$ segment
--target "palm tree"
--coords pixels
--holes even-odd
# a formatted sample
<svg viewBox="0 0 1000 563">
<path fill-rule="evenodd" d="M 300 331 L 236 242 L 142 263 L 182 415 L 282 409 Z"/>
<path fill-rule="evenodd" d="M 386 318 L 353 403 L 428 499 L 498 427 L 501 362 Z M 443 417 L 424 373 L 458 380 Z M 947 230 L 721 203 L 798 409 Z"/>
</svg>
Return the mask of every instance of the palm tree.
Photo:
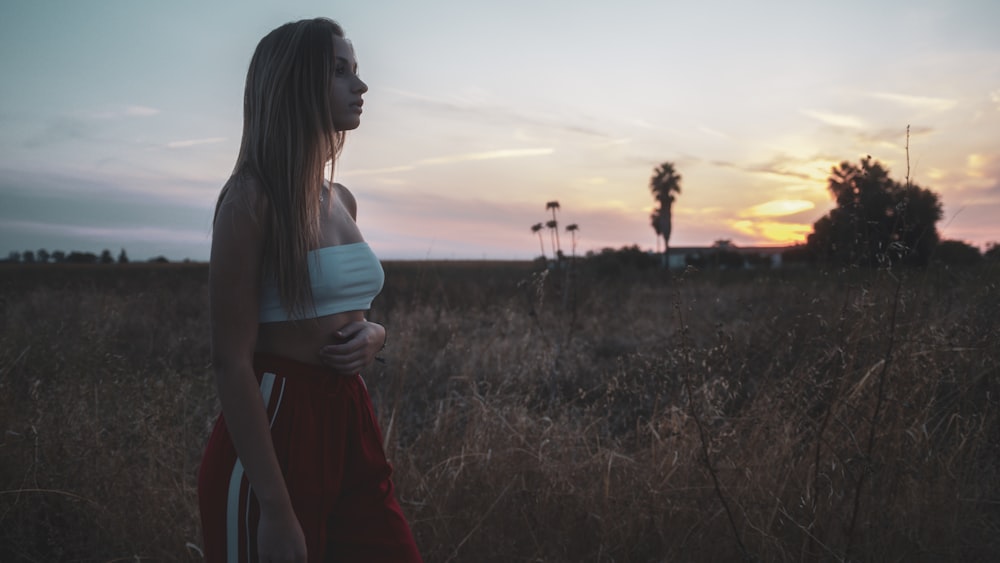
<svg viewBox="0 0 1000 563">
<path fill-rule="evenodd" d="M 543 227 L 543 223 L 537 223 L 531 226 L 531 231 L 536 234 L 537 234 L 540 242 L 541 254 L 543 260 L 546 258 L 542 236 L 540 232 Z"/>
<path fill-rule="evenodd" d="M 554 253 L 557 259 L 561 259 L 562 255 L 557 226 L 556 211 L 560 209 L 560 205 L 558 201 L 550 201 L 546 203 L 546 210 L 552 210 L 552 221 L 546 223 L 548 227 L 553 230 L 555 240 Z"/>
<path fill-rule="evenodd" d="M 650 182 L 650 189 L 658 204 L 651 216 L 652 225 L 656 234 L 664 238 L 664 265 L 666 265 L 669 248 L 669 243 L 672 227 L 672 206 L 676 198 L 675 194 L 681 194 L 680 184 L 682 177 L 676 171 L 673 164 L 669 162 L 664 162 L 655 169 Z"/>
<path fill-rule="evenodd" d="M 576 233 L 579 229 L 578 225 L 574 223 L 567 226 L 565 230 L 571 233 L 572 241 L 572 255 L 575 259 L 576 241 Z"/>
</svg>

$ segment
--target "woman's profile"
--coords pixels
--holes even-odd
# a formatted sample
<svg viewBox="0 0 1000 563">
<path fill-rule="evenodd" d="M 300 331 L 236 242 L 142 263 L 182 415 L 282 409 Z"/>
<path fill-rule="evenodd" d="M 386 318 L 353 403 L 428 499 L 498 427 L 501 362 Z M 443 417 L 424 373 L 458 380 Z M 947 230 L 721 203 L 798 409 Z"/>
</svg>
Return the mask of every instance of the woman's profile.
<svg viewBox="0 0 1000 563">
<path fill-rule="evenodd" d="M 213 364 L 222 411 L 204 452 L 198 483 L 206 556 L 208 562 L 421 561 L 413 537 L 394 495 L 382 439 L 360 371 L 369 366 L 386 341 L 385 328 L 364 317 L 383 285 L 383 269 L 357 227 L 357 202 L 347 188 L 332 182 L 332 171 L 347 131 L 359 127 L 367 85 L 359 78 L 353 48 L 336 22 L 321 18 L 282 24 L 258 43 L 246 76 L 242 141 L 233 173 L 222 189 L 215 210 L 209 278 Z"/>
</svg>

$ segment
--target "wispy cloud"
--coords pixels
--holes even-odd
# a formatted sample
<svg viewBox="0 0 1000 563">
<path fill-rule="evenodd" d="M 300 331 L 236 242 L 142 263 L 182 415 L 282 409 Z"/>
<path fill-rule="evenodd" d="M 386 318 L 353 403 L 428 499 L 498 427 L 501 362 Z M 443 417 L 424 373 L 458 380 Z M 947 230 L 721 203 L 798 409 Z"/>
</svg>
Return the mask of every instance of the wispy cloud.
<svg viewBox="0 0 1000 563">
<path fill-rule="evenodd" d="M 123 107 L 87 113 L 85 116 L 94 119 L 113 119 L 125 117 L 149 117 L 161 113 L 160 109 L 139 105 L 131 105 Z"/>
<path fill-rule="evenodd" d="M 228 139 L 225 137 L 207 137 L 209 138 L 193 139 L 168 142 L 165 146 L 170 149 L 184 148 L 208 144 L 213 144 L 223 142 Z"/>
<path fill-rule="evenodd" d="M 705 126 L 699 126 L 699 130 L 706 134 L 720 138 L 726 139 L 730 139 L 730 136 L 718 130 Z"/>
<path fill-rule="evenodd" d="M 415 163 L 416 166 L 425 165 L 436 165 L 470 161 L 501 159 L 506 158 L 514 158 L 530 156 L 541 156 L 554 153 L 554 148 L 544 148 L 512 149 L 504 149 L 473 153 L 469 153 L 424 159 L 420 160 Z"/>
<path fill-rule="evenodd" d="M 954 107 L 959 102 L 951 99 L 920 96 L 883 92 L 873 92 L 868 94 L 870 97 L 890 102 L 910 108 L 941 112 L 946 111 Z"/>
<path fill-rule="evenodd" d="M 857 140 L 863 144 L 887 144 L 897 147 L 903 146 L 906 140 L 906 127 L 892 128 L 881 129 L 873 132 L 861 131 L 857 132 L 855 136 Z M 921 126 L 910 128 L 909 134 L 911 138 L 927 136 L 935 132 L 932 127 Z"/>
<path fill-rule="evenodd" d="M 731 168 L 748 172 L 774 175 L 797 179 L 814 181 L 826 179 L 831 162 L 837 162 L 837 160 L 822 156 L 815 156 L 807 158 L 798 158 L 780 154 L 765 162 L 744 164 L 718 160 L 710 162 L 715 166 Z"/>
<path fill-rule="evenodd" d="M 548 147 L 539 147 L 537 148 L 503 149 L 471 153 L 466 153 L 421 159 L 409 164 L 375 169 L 359 169 L 342 172 L 344 177 L 354 177 L 389 174 L 409 171 L 428 166 L 436 166 L 463 162 L 541 156 L 552 154 L 556 149 Z"/>
<path fill-rule="evenodd" d="M 840 127 L 858 129 L 865 128 L 866 124 L 863 120 L 855 116 L 815 110 L 801 109 L 800 113 L 829 125 Z"/>
<path fill-rule="evenodd" d="M 480 98 L 459 98 L 443 99 L 397 89 L 386 89 L 390 92 L 406 99 L 411 103 L 430 110 L 461 115 L 463 119 L 472 117 L 492 123 L 513 124 L 523 124 L 552 129 L 593 137 L 614 138 L 607 133 L 567 118 L 555 119 L 552 114 L 541 115 L 528 113 L 498 104 L 489 103 Z"/>
</svg>

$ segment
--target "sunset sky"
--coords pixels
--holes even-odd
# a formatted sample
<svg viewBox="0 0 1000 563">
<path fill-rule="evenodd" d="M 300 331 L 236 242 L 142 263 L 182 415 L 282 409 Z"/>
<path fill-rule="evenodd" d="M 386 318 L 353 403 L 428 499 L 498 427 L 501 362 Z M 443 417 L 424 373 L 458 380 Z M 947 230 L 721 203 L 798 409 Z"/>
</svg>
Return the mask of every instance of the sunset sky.
<svg viewBox="0 0 1000 563">
<path fill-rule="evenodd" d="M 342 23 L 356 50 L 362 76 L 369 85 L 361 127 L 350 135 L 335 178 L 356 193 L 362 230 L 382 259 L 502 259 L 535 257 L 540 247 L 530 225 L 547 219 L 546 201 L 559 200 L 561 224 L 579 224 L 578 252 L 635 244 L 655 249 L 649 181 L 655 165 L 670 160 L 684 178 L 675 208 L 672 246 L 697 246 L 728 238 L 739 246 L 787 244 L 802 240 L 832 205 L 825 182 L 833 165 L 872 155 L 900 182 L 907 176 L 906 129 L 909 125 L 909 175 L 916 184 L 939 193 L 944 203 L 941 236 L 982 246 L 1000 239 L 1000 6 L 996 0 L 889 0 L 676 2 L 663 0 L 453 0 L 325 2 L 75 0 L 9 1 L 0 6 L 0 255 L 27 250 L 127 251 L 131 258 L 208 259 L 214 200 L 232 168 L 240 138 L 242 91 L 247 64 L 258 39 L 283 22 L 314 16 L 328 16 Z"/>
</svg>

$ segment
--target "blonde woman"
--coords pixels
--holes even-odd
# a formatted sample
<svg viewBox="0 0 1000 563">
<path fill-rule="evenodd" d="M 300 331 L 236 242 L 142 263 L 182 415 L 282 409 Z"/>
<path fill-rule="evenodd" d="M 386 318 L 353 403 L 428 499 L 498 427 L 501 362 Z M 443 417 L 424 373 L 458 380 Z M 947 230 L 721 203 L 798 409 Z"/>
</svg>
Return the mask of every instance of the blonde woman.
<svg viewBox="0 0 1000 563">
<path fill-rule="evenodd" d="M 207 562 L 421 561 L 413 537 L 396 501 L 371 402 L 359 372 L 370 365 L 385 342 L 385 328 L 364 318 L 383 283 L 383 269 L 358 230 L 356 200 L 346 188 L 325 180 L 343 145 L 345 132 L 359 127 L 366 85 L 358 76 L 354 50 L 337 23 L 323 18 L 289 23 L 274 30 L 260 41 L 250 63 L 245 86 L 243 135 L 237 163 L 216 204 L 210 268 L 212 354 L 222 412 L 207 445 L 199 474 L 199 496 Z"/>
</svg>

